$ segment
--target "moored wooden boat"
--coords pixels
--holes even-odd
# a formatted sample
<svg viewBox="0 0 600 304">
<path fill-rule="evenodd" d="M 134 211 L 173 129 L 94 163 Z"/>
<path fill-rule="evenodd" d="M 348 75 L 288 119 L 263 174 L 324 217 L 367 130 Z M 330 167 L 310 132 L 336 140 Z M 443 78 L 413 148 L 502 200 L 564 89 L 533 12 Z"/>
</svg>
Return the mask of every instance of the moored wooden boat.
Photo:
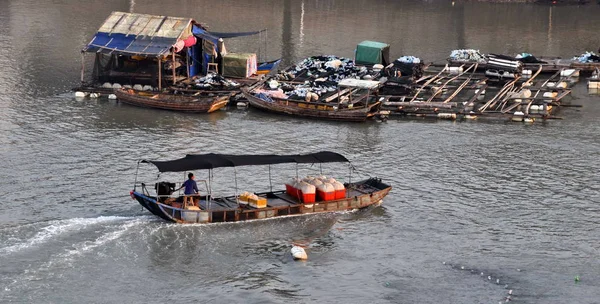
<svg viewBox="0 0 600 304">
<path fill-rule="evenodd" d="M 319 119 L 355 122 L 362 122 L 377 114 L 381 103 L 377 98 L 377 94 L 372 93 L 380 87 L 380 83 L 376 81 L 349 79 L 344 79 L 338 83 L 339 88 L 338 92 L 326 98 L 320 98 L 315 101 L 310 101 L 264 95 L 264 91 L 259 91 L 264 82 L 259 83 L 251 89 L 241 89 L 244 96 L 248 101 L 251 106 L 262 110 L 282 114 Z"/>
<path fill-rule="evenodd" d="M 231 95 L 227 94 L 220 95 L 214 94 L 199 94 L 195 95 L 173 94 L 154 92 L 142 91 L 138 91 L 131 89 L 120 89 L 115 92 L 117 97 L 121 102 L 137 106 L 176 111 L 203 113 L 210 113 L 224 107 L 228 102 Z"/>
<path fill-rule="evenodd" d="M 271 218 L 285 216 L 360 209 L 381 203 L 383 199 L 392 188 L 377 178 L 370 178 L 362 181 L 346 183 L 344 188 L 343 195 L 334 197 L 319 199 L 313 193 L 312 200 L 307 199 L 305 195 L 296 195 L 288 189 L 284 190 L 256 193 L 256 200 L 263 204 L 242 204 L 241 195 L 218 197 L 213 197 L 209 186 L 210 182 L 203 181 L 208 189 L 206 195 L 195 197 L 196 201 L 192 206 L 186 206 L 184 198 L 172 192 L 176 184 L 160 182 L 155 185 L 156 194 L 151 194 L 144 183 L 136 183 L 134 190 L 130 192 L 131 197 L 136 200 L 145 208 L 155 215 L 169 222 L 190 223 L 232 222 Z M 189 155 L 181 159 L 170 161 L 141 161 L 141 163 L 150 163 L 156 165 L 160 172 L 176 172 L 205 169 L 210 170 L 221 167 L 231 167 L 255 165 L 268 165 L 286 163 L 310 163 L 349 162 L 344 156 L 331 152 L 320 152 L 311 154 L 297 155 L 233 155 L 215 154 Z M 141 190 L 136 189 L 141 185 Z"/>
</svg>

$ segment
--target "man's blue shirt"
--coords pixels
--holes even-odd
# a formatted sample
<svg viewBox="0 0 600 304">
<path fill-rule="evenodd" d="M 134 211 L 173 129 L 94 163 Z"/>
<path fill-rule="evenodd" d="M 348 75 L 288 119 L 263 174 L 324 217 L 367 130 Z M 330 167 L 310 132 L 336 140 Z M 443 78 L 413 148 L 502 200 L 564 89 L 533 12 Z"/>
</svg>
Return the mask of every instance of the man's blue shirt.
<svg viewBox="0 0 600 304">
<path fill-rule="evenodd" d="M 185 186 L 184 194 L 186 195 L 195 194 L 199 192 L 197 185 L 195 181 L 191 179 L 189 179 L 184 182 L 183 186 Z"/>
</svg>

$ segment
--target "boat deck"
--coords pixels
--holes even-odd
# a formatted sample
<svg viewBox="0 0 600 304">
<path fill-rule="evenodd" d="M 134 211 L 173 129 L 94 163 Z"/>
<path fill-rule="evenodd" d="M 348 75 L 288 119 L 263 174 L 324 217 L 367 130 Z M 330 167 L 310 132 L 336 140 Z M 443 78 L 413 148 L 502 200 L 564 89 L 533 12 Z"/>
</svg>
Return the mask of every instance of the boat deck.
<svg viewBox="0 0 600 304">
<path fill-rule="evenodd" d="M 256 194 L 260 197 L 267 198 L 267 207 L 272 208 L 286 208 L 300 205 L 301 203 L 298 199 L 282 191 L 280 192 L 264 193 Z M 201 199 L 199 205 L 202 210 L 221 211 L 225 211 L 238 209 L 240 206 L 234 196 L 229 197 L 222 197 L 211 200 L 210 205 L 206 199 Z M 347 197 L 353 197 L 362 195 L 366 193 L 370 193 L 379 190 L 368 185 L 361 185 L 361 187 L 346 188 Z M 258 209 L 247 205 L 241 205 L 243 209 L 252 210 Z M 182 207 L 178 203 L 176 207 Z"/>
</svg>

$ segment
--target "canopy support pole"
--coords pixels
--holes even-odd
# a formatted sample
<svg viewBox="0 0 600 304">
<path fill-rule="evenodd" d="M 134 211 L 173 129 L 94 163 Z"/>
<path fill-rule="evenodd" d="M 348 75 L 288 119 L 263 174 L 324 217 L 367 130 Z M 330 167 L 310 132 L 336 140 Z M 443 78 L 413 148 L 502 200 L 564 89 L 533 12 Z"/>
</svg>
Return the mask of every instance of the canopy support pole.
<svg viewBox="0 0 600 304">
<path fill-rule="evenodd" d="M 296 162 L 296 178 L 298 178 L 298 165 Z"/>
<path fill-rule="evenodd" d="M 351 183 L 352 173 L 352 166 L 353 165 L 349 164 L 349 183 Z"/>
<path fill-rule="evenodd" d="M 186 51 L 186 65 L 187 77 L 189 80 L 190 76 L 190 71 L 189 58 L 189 54 L 190 48 L 187 48 Z"/>
<path fill-rule="evenodd" d="M 138 161 L 137 164 L 135 177 L 134 184 L 134 190 L 133 188 L 134 192 L 136 189 L 138 174 L 140 161 Z"/>
<path fill-rule="evenodd" d="M 85 64 L 85 53 L 83 52 L 81 52 L 82 56 L 81 57 L 81 73 L 80 80 L 83 85 L 84 82 Z"/>
<path fill-rule="evenodd" d="M 162 60 L 160 56 L 158 58 L 158 87 L 159 91 L 162 91 Z"/>
<path fill-rule="evenodd" d="M 176 83 L 176 67 L 175 69 L 176 63 L 175 52 L 173 52 L 172 55 L 172 71 L 173 81 L 173 85 L 177 84 Z"/>
<path fill-rule="evenodd" d="M 268 167 L 269 177 L 270 188 L 270 192 L 274 191 L 272 189 L 271 169 L 271 165 L 269 163 Z"/>
<path fill-rule="evenodd" d="M 234 167 L 234 171 L 235 187 L 235 194 L 236 200 L 238 203 L 238 208 L 239 206 L 239 200 L 238 193 L 237 176 L 237 172 L 236 167 Z"/>
<path fill-rule="evenodd" d="M 208 187 L 210 187 L 207 190 L 207 209 L 210 210 L 210 208 L 212 197 L 212 169 L 209 169 Z"/>
</svg>

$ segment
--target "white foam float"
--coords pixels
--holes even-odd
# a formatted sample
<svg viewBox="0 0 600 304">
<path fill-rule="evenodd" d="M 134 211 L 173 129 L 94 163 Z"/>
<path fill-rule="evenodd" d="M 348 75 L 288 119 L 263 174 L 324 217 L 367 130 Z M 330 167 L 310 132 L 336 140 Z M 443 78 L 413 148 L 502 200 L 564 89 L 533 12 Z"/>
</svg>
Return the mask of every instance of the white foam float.
<svg viewBox="0 0 600 304">
<path fill-rule="evenodd" d="M 143 86 L 139 84 L 135 84 L 133 87 L 134 90 L 138 90 L 139 91 L 143 90 Z"/>
<path fill-rule="evenodd" d="M 524 113 L 520 111 L 517 111 L 513 114 L 512 121 L 518 122 L 522 122 L 524 117 Z"/>
<path fill-rule="evenodd" d="M 295 260 L 307 260 L 307 255 L 305 251 L 302 247 L 298 246 L 293 246 L 291 249 L 291 254 Z"/>
<path fill-rule="evenodd" d="M 114 83 L 112 86 L 113 89 L 119 89 L 123 87 L 118 83 Z"/>
<path fill-rule="evenodd" d="M 112 100 L 116 100 L 117 98 L 118 97 L 114 94 L 110 94 L 109 96 L 108 94 L 108 99 Z"/>
<path fill-rule="evenodd" d="M 244 108 L 248 107 L 248 103 L 246 102 L 245 102 L 239 101 L 241 102 L 237 102 L 237 104 L 236 104 L 238 108 Z"/>
<path fill-rule="evenodd" d="M 100 94 L 98 93 L 92 92 L 94 93 L 90 93 L 89 97 L 92 98 L 99 98 L 100 96 Z"/>
<path fill-rule="evenodd" d="M 86 96 L 86 93 L 84 92 L 79 91 L 75 92 L 75 97 L 77 97 L 82 98 Z"/>
<path fill-rule="evenodd" d="M 524 118 L 523 122 L 526 123 L 534 123 L 535 119 L 534 118 L 526 117 L 528 118 Z"/>
<path fill-rule="evenodd" d="M 151 91 L 153 90 L 152 86 L 148 85 L 144 85 L 142 90 L 145 91 Z"/>
<path fill-rule="evenodd" d="M 104 88 L 112 88 L 112 84 L 110 82 L 106 82 L 101 86 Z"/>
<path fill-rule="evenodd" d="M 560 76 L 567 77 L 579 77 L 580 73 L 579 74 L 579 70 L 571 69 L 561 70 Z"/>
</svg>

